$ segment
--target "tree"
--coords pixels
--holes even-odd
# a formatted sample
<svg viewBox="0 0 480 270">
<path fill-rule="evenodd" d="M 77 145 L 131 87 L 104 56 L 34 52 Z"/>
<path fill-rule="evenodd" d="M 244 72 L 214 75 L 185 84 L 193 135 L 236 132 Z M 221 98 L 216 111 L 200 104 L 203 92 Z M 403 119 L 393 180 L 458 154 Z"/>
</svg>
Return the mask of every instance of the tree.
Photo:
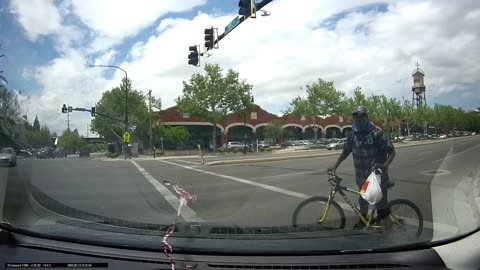
<svg viewBox="0 0 480 270">
<path fill-rule="evenodd" d="M 348 122 L 352 122 L 353 121 L 352 116 L 352 110 L 357 106 L 361 106 L 368 107 L 369 105 L 366 97 L 363 93 L 361 87 L 358 86 L 354 89 L 352 97 L 349 98 L 344 100 L 342 108 L 342 113 Z"/>
<path fill-rule="evenodd" d="M 129 89 L 128 94 L 128 108 L 129 126 L 135 126 L 135 130 L 132 135 L 144 141 L 147 138 L 149 130 L 148 126 L 149 112 L 145 95 L 141 92 L 131 88 L 131 80 L 126 81 L 123 79 L 120 87 L 115 87 L 108 91 L 104 92 L 100 100 L 95 105 L 97 112 L 116 118 L 123 121 L 117 121 L 98 115 L 91 120 L 91 130 L 103 137 L 108 141 L 123 140 L 122 136 L 125 129 L 125 124 L 123 120 L 125 117 L 125 89 Z"/>
<path fill-rule="evenodd" d="M 76 128 L 73 132 L 67 129 L 68 130 L 64 130 L 58 141 L 58 146 L 64 147 L 67 151 L 68 152 L 73 153 L 76 151 L 86 147 L 87 145 L 85 141 L 79 134 L 77 129 Z"/>
<path fill-rule="evenodd" d="M 290 104 L 290 108 L 287 109 L 286 113 L 301 117 L 306 117 L 311 119 L 309 126 L 313 128 L 314 131 L 315 141 L 319 140 L 317 132 L 319 127 L 317 120 L 319 116 L 329 116 L 344 112 L 345 107 L 344 102 L 344 98 L 345 94 L 343 92 L 336 89 L 333 81 L 325 81 L 319 78 L 318 81 L 310 85 L 306 85 L 306 97 L 296 96 Z"/>
<path fill-rule="evenodd" d="M 223 70 L 218 65 L 206 64 L 204 70 L 206 74 L 197 73 L 192 75 L 188 82 L 183 81 L 183 94 L 176 99 L 177 105 L 180 111 L 203 118 L 212 124 L 212 138 L 213 150 L 216 151 L 216 124 L 226 119 L 229 113 L 242 111 L 243 108 L 252 106 L 251 101 L 251 92 L 252 86 L 245 81 L 240 79 L 238 73 L 230 68 L 225 75 L 222 74 Z"/>
<path fill-rule="evenodd" d="M 36 115 L 33 125 L 33 130 L 37 132 L 40 131 L 40 124 L 38 119 L 38 115 Z"/>
<path fill-rule="evenodd" d="M 190 140 L 190 134 L 186 128 L 184 127 L 171 127 L 163 125 L 158 125 L 155 129 L 155 133 L 160 135 L 167 141 L 177 145 L 186 143 L 186 142 Z"/>
<path fill-rule="evenodd" d="M 400 110 L 400 119 L 405 122 L 405 123 L 407 127 L 407 132 L 408 136 L 410 136 L 410 132 L 412 128 L 416 125 L 415 120 L 415 109 L 411 102 L 408 100 L 404 100 Z"/>
<path fill-rule="evenodd" d="M 268 124 L 265 128 L 265 129 L 264 133 L 267 138 L 275 140 L 277 142 L 281 141 L 283 137 L 286 133 L 286 131 L 282 126 L 282 122 L 278 120 Z"/>
</svg>

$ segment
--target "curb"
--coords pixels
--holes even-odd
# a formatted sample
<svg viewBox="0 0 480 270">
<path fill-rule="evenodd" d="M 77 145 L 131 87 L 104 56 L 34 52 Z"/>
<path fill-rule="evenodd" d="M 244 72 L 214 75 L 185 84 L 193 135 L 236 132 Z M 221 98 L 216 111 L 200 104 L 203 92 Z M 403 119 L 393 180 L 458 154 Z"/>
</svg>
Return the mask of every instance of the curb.
<svg viewBox="0 0 480 270">
<path fill-rule="evenodd" d="M 230 164 L 235 164 L 254 163 L 258 162 L 277 161 L 285 160 L 302 159 L 321 157 L 328 156 L 334 156 L 338 155 L 341 151 L 332 151 L 334 152 L 316 154 L 306 155 L 289 156 L 275 157 L 260 158 L 254 159 L 231 160 L 215 161 L 210 162 L 205 164 L 205 166 L 225 165 Z"/>
<path fill-rule="evenodd" d="M 338 155 L 341 152 L 337 150 L 333 150 L 332 152 L 315 154 L 305 155 L 306 154 L 293 156 L 274 157 L 270 157 L 251 159 L 229 160 L 214 161 L 206 163 L 205 166 L 229 165 L 236 164 L 244 164 L 260 162 L 277 161 L 287 160 L 304 159 L 321 157 Z M 441 143 L 463 139 L 472 138 L 471 136 L 466 136 L 468 137 L 463 137 L 451 139 L 437 140 L 419 144 L 403 144 L 394 146 L 396 149 L 401 148 L 406 148 L 427 145 Z"/>
</svg>

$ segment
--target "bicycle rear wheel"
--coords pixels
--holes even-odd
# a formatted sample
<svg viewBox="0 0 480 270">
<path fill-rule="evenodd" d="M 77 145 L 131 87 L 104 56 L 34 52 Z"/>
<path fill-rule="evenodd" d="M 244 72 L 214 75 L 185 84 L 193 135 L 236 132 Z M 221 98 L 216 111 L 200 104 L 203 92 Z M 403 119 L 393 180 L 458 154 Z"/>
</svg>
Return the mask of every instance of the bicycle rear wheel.
<svg viewBox="0 0 480 270">
<path fill-rule="evenodd" d="M 343 210 L 337 202 L 331 200 L 328 210 L 325 215 L 328 198 L 320 196 L 316 196 L 305 200 L 300 203 L 295 210 L 293 214 L 292 221 L 294 227 L 303 226 L 316 226 L 320 225 L 324 229 L 333 229 L 335 230 L 344 229 L 345 225 L 345 215 Z"/>
<path fill-rule="evenodd" d="M 408 237 L 408 236 L 418 238 L 421 234 L 423 230 L 423 217 L 419 208 L 412 202 L 408 200 L 402 199 L 397 199 L 389 202 L 388 207 L 390 210 L 389 217 L 392 222 L 392 231 L 395 233 L 399 233 L 403 234 Z"/>
</svg>

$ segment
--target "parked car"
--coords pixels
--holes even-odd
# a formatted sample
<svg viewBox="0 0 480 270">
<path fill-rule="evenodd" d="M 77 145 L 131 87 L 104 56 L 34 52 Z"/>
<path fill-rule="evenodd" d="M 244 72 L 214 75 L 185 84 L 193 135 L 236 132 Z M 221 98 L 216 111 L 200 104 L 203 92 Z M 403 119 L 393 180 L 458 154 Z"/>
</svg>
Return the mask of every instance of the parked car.
<svg viewBox="0 0 480 270">
<path fill-rule="evenodd" d="M 65 147 L 57 147 L 59 148 L 55 149 L 54 153 L 54 157 L 57 158 L 65 158 L 67 157 L 67 153 L 65 149 L 63 148 Z"/>
<path fill-rule="evenodd" d="M 79 152 L 79 156 L 80 158 L 85 157 L 90 157 L 90 152 L 86 149 L 82 149 L 77 152 Z"/>
<path fill-rule="evenodd" d="M 440 134 L 438 138 L 441 139 L 446 139 L 447 137 L 447 135 L 443 134 L 441 134 L 441 136 Z"/>
<path fill-rule="evenodd" d="M 37 158 L 40 159 L 50 159 L 55 157 L 53 148 L 49 147 L 43 147 L 45 148 L 41 148 L 39 152 L 37 154 Z"/>
<path fill-rule="evenodd" d="M 16 154 L 13 148 L 2 148 L 0 151 L 0 164 L 5 165 L 7 165 L 13 167 L 17 165 L 17 161 Z"/>
<path fill-rule="evenodd" d="M 269 147 L 270 145 L 270 144 L 264 141 L 259 141 L 258 146 L 259 150 L 261 148 Z"/>
<path fill-rule="evenodd" d="M 336 149 L 334 150 L 339 150 L 343 148 L 344 142 L 345 144 L 346 139 L 337 139 L 337 140 L 328 144 L 327 144 L 326 148 L 329 150 Z"/>
<path fill-rule="evenodd" d="M 300 140 L 300 143 L 305 146 L 309 146 L 315 144 L 309 140 Z"/>
<path fill-rule="evenodd" d="M 295 140 L 297 141 L 293 141 L 293 145 L 296 146 L 308 146 L 314 144 L 307 140 Z"/>
<path fill-rule="evenodd" d="M 235 149 L 233 148 L 243 149 L 244 147 L 244 143 L 236 141 L 230 141 L 232 142 L 228 142 L 227 147 L 227 149 Z"/>
</svg>

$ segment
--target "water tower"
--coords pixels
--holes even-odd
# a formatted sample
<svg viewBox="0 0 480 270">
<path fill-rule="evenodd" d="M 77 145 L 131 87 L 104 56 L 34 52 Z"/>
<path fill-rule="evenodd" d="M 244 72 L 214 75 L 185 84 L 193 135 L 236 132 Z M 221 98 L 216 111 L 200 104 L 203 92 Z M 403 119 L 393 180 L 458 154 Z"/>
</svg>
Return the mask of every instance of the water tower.
<svg viewBox="0 0 480 270">
<path fill-rule="evenodd" d="M 426 97 L 425 93 L 426 89 L 424 82 L 424 78 L 425 74 L 419 67 L 418 61 L 416 65 L 417 67 L 412 73 L 413 80 L 412 93 L 412 104 L 415 104 L 417 108 L 422 105 L 427 103 L 426 102 Z"/>
</svg>

